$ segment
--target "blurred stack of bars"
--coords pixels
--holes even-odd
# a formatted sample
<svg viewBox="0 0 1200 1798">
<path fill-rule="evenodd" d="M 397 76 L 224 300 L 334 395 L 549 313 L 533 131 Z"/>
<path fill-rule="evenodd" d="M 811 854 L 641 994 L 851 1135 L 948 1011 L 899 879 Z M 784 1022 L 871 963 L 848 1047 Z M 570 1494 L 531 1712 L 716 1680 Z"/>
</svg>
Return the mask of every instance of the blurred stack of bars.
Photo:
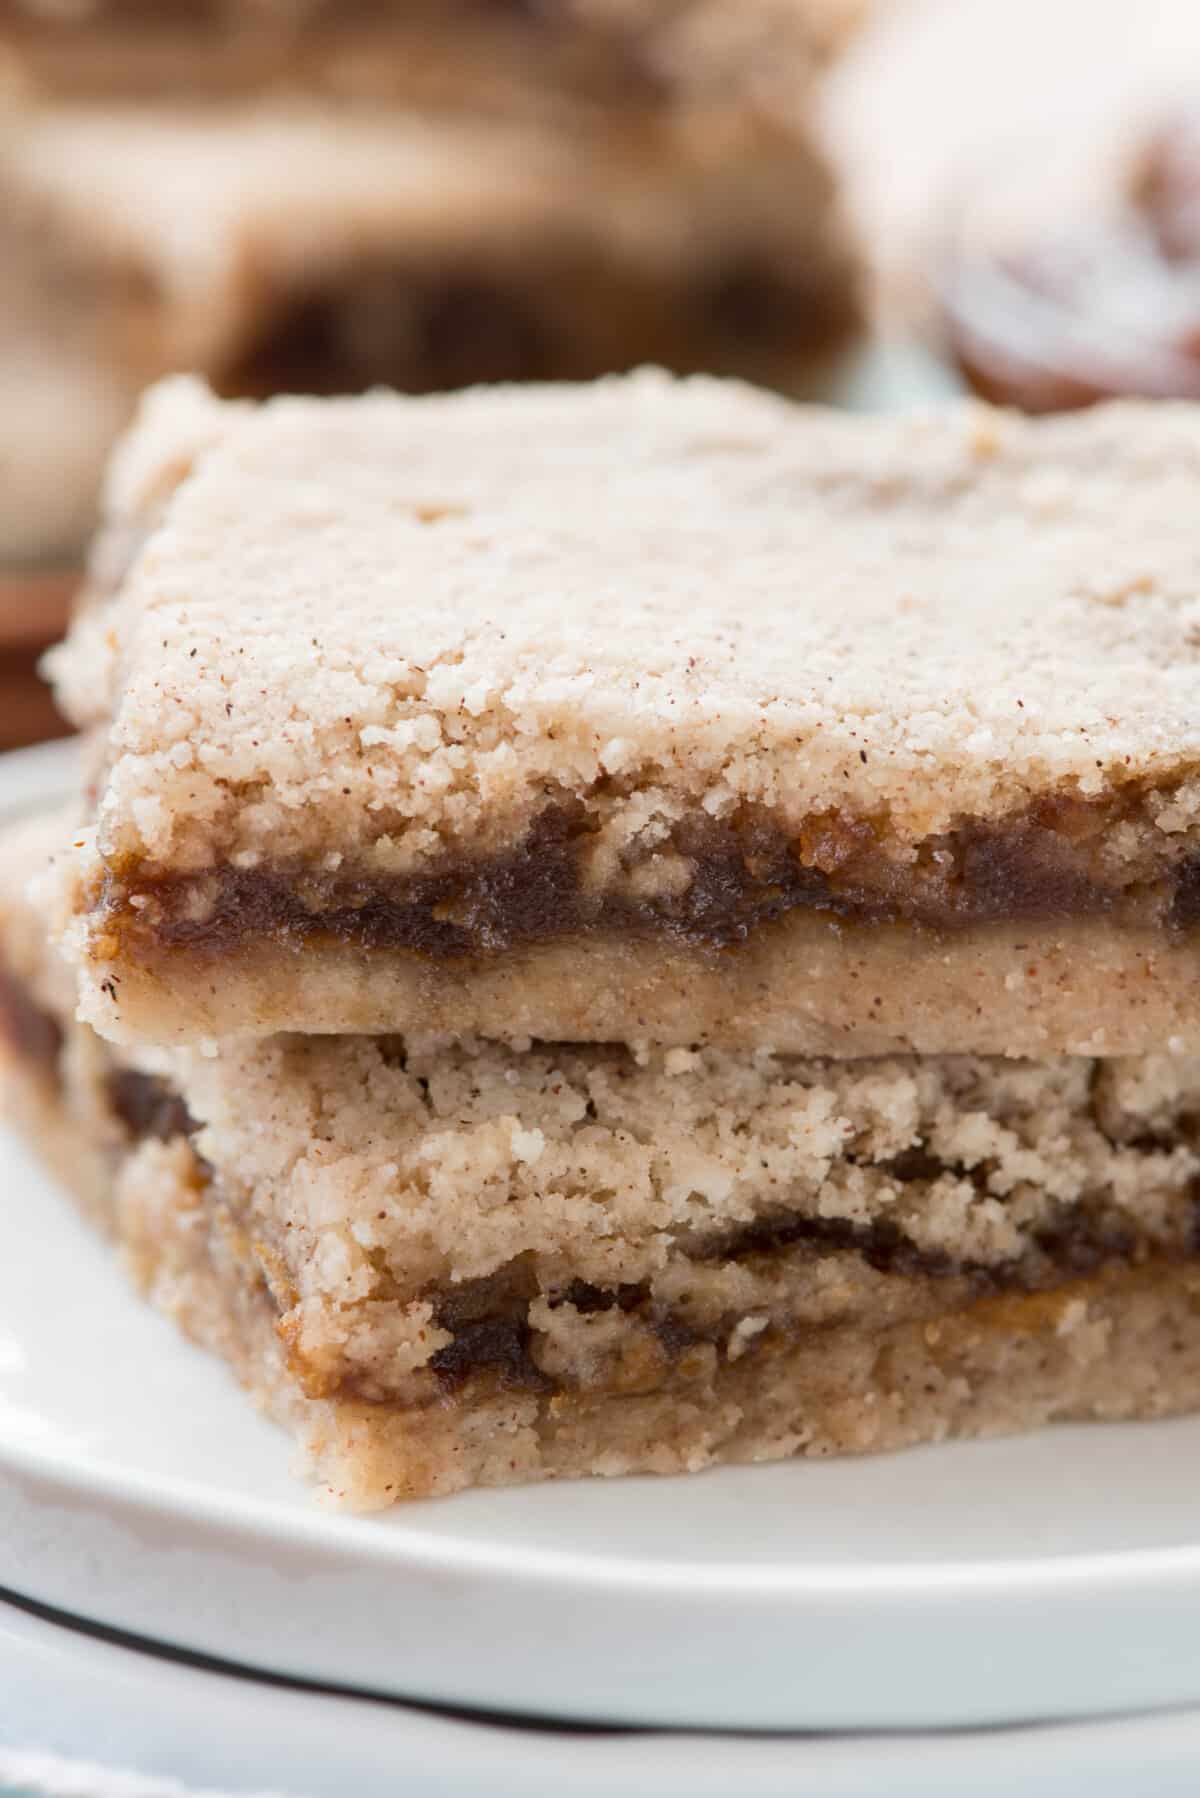
<svg viewBox="0 0 1200 1798">
<path fill-rule="evenodd" d="M 58 635 L 91 531 L 103 461 L 146 384 L 170 370 L 199 370 L 226 396 L 356 392 L 379 383 L 418 393 L 488 381 L 586 378 L 644 363 L 737 374 L 796 393 L 813 392 L 861 322 L 860 273 L 834 180 L 812 129 L 818 84 L 857 23 L 859 0 L 296 0 L 0 0 L 0 715 L 0 747 L 53 732 L 53 713 L 33 674 L 38 648 Z"/>
</svg>

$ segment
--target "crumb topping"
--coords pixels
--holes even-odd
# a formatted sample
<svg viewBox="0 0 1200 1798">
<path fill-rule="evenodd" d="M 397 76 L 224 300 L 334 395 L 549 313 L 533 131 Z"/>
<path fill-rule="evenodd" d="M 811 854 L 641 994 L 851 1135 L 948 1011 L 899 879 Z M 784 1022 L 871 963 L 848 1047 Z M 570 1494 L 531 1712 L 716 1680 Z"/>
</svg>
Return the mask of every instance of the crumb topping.
<svg viewBox="0 0 1200 1798">
<path fill-rule="evenodd" d="M 1158 831 L 1191 832 L 1200 800 L 1200 542 L 1191 524 L 1200 469 L 1200 410 L 1130 404 L 1035 423 L 968 405 L 912 418 L 860 419 L 793 406 L 736 384 L 644 373 L 583 388 L 494 389 L 417 401 L 388 395 L 223 408 L 185 381 L 158 389 L 114 471 L 110 505 L 118 523 L 163 486 L 154 469 L 185 468 L 184 439 L 196 443 L 195 462 L 113 602 L 86 614 L 53 668 L 76 717 L 112 713 L 109 765 L 98 816 L 105 863 L 182 870 L 338 855 L 387 874 L 420 870 L 448 849 L 493 852 L 521 836 L 552 801 L 583 798 L 600 816 L 599 856 L 661 836 L 687 811 L 722 819 L 748 803 L 797 833 L 817 813 L 868 819 L 898 852 L 964 818 L 997 818 L 1048 794 L 1087 800 L 1141 782 Z"/>
</svg>

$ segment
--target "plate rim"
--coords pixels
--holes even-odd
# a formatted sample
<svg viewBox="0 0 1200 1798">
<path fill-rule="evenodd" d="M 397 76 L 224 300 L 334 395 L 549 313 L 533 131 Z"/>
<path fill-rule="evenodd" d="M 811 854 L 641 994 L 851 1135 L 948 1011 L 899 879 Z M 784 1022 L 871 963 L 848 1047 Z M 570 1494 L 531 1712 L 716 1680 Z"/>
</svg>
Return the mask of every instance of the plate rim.
<svg viewBox="0 0 1200 1798">
<path fill-rule="evenodd" d="M 112 1508 L 160 1512 L 164 1503 L 177 1520 L 211 1532 L 236 1529 L 268 1546 L 326 1550 L 352 1540 L 354 1556 L 368 1562 L 407 1564 L 433 1576 L 469 1571 L 498 1578 L 504 1584 L 555 1585 L 566 1575 L 615 1597 L 663 1593 L 676 1597 L 777 1599 L 789 1611 L 804 1595 L 909 1597 L 1045 1599 L 1081 1592 L 1100 1599 L 1104 1589 L 1167 1582 L 1177 1595 L 1182 1581 L 1200 1587 L 1200 1543 L 981 1560 L 792 1562 L 652 1559 L 485 1541 L 408 1528 L 402 1536 L 390 1534 L 382 1515 L 325 1510 L 315 1501 L 310 1511 L 277 1511 L 269 1501 L 239 1492 L 209 1491 L 190 1479 L 141 1473 L 103 1460 L 85 1468 L 68 1453 L 7 1439 L 0 1429 L 0 1463 L 30 1482 L 89 1490 Z M 942 1444 L 930 1444 L 897 1453 L 935 1453 Z M 1077 1427 L 1130 1428 L 1126 1423 Z M 610 1483 L 620 1486 L 639 1476 L 626 1476 Z"/>
</svg>

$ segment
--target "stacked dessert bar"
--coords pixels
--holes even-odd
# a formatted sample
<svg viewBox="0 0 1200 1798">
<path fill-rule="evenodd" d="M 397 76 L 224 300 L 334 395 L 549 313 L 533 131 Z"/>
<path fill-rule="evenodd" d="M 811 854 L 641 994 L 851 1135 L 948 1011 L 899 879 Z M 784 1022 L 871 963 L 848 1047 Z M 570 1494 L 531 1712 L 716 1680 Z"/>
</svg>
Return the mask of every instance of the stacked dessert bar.
<svg viewBox="0 0 1200 1798">
<path fill-rule="evenodd" d="M 392 0 L 370 6 L 229 0 L 229 4 L 4 4 L 0 28 L 0 558 L 74 557 L 91 531 L 100 469 L 145 384 L 176 369 L 201 371 L 225 395 L 358 392 L 379 383 L 424 392 L 491 380 L 581 378 L 651 360 L 796 386 L 858 323 L 857 268 L 831 174 L 814 137 L 815 88 L 858 10 L 849 0 L 558 0 L 527 6 L 468 0 Z"/>
<path fill-rule="evenodd" d="M 1071 1418 L 1147 1416 L 1200 1404 L 1200 1011 L 1195 934 L 1200 913 L 1200 553 L 1194 528 L 1200 412 L 1129 405 L 1035 423 L 973 407 L 871 421 L 808 410 L 734 384 L 643 374 L 588 386 L 479 390 L 450 398 L 224 403 L 189 381 L 159 388 L 114 465 L 92 592 L 54 666 L 64 704 L 92 735 L 85 823 L 27 827 L 4 858 L 5 999 L 13 1090 L 32 1133 L 114 1232 L 142 1285 L 296 1430 L 327 1486 L 359 1506 L 486 1483 L 877 1449 Z"/>
</svg>

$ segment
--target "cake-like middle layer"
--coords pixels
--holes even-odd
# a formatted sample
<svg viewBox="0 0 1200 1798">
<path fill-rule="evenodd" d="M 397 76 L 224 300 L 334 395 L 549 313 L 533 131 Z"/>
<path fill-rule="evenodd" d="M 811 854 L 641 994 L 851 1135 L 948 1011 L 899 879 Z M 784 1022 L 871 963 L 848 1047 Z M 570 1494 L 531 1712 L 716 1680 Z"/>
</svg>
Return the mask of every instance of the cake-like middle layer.
<svg viewBox="0 0 1200 1798">
<path fill-rule="evenodd" d="M 29 1120 L 53 1159 L 77 1140 L 72 1177 L 115 1232 L 136 1275 L 195 1333 L 232 1358 L 245 1382 L 300 1429 L 324 1474 L 357 1503 L 550 1474 L 691 1468 L 709 1461 L 889 1447 L 953 1430 L 1000 1430 L 1054 1415 L 1121 1415 L 1197 1402 L 1191 1346 L 1165 1386 L 1130 1344 L 1180 1329 L 1198 1274 L 1197 1062 L 1007 1064 L 968 1058 L 829 1064 L 670 1051 L 641 1059 L 624 1050 L 401 1045 L 400 1040 L 292 1038 L 171 1060 L 154 1073 L 125 1061 L 11 975 L 0 992 L 0 1015 Z M 1115 1347 L 1131 1359 L 1110 1391 L 1101 1367 Z"/>
</svg>

